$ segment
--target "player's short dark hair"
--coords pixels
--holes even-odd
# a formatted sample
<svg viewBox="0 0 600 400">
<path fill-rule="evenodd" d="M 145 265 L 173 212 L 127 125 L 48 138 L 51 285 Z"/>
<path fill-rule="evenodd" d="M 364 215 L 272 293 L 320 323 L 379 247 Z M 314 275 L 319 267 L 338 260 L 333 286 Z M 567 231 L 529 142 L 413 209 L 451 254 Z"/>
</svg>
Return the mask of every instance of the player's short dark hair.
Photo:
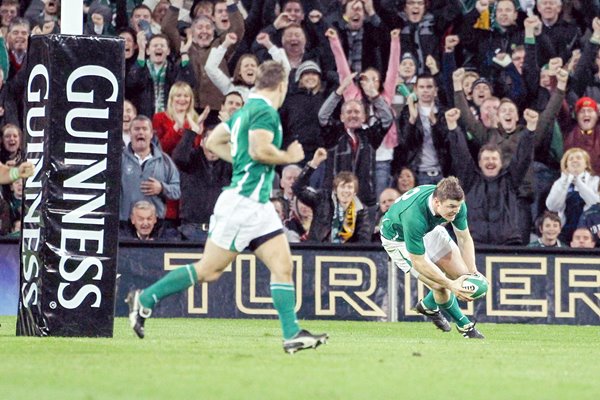
<svg viewBox="0 0 600 400">
<path fill-rule="evenodd" d="M 334 192 L 335 190 L 340 183 L 354 183 L 355 188 L 355 192 L 358 193 L 359 187 L 359 182 L 357 176 L 353 173 L 349 171 L 341 171 L 334 177 L 333 182 L 333 188 Z"/>
<path fill-rule="evenodd" d="M 280 84 L 288 79 L 286 72 L 281 63 L 274 61 L 270 60 L 264 62 L 259 66 L 255 84 L 256 89 L 260 90 L 261 89 L 273 90 L 277 88 Z"/>
<path fill-rule="evenodd" d="M 433 193 L 433 197 L 437 198 L 441 202 L 448 200 L 463 201 L 465 197 L 464 191 L 460 185 L 459 179 L 453 176 L 448 177 L 443 179 L 437 184 L 436 188 Z"/>
</svg>

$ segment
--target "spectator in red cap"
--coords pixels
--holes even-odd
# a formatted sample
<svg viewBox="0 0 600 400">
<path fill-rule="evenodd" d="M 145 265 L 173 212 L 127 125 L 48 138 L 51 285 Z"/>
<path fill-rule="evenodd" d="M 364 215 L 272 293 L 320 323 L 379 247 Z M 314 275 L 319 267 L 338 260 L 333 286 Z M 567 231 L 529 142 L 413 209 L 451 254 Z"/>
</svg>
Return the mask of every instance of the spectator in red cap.
<svg viewBox="0 0 600 400">
<path fill-rule="evenodd" d="M 582 97 L 575 103 L 576 125 L 573 123 L 566 127 L 562 127 L 564 132 L 566 132 L 564 139 L 564 150 L 577 147 L 587 151 L 590 155 L 593 171 L 600 171 L 600 128 L 597 123 L 598 121 L 598 107 L 596 101 L 589 97 Z"/>
</svg>

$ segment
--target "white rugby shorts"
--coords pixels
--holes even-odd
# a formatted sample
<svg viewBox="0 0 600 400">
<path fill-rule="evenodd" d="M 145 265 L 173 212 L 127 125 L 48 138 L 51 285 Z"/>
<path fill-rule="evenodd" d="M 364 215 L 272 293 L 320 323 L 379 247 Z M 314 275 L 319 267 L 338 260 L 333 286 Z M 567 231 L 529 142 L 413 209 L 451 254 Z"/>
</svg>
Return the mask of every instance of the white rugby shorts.
<svg viewBox="0 0 600 400">
<path fill-rule="evenodd" d="M 436 226 L 433 230 L 429 232 L 424 236 L 425 256 L 427 259 L 435 264 L 439 259 L 451 252 L 453 248 L 459 249 L 456 243 L 452 240 L 447 231 L 443 226 Z M 419 273 L 412 266 L 405 242 L 389 240 L 381 236 L 382 245 L 390 257 L 393 263 L 405 273 L 410 272 L 413 276 L 418 277 Z"/>
<path fill-rule="evenodd" d="M 264 204 L 240 195 L 233 190 L 224 190 L 219 197 L 215 205 L 213 214 L 210 219 L 209 232 L 210 239 L 218 246 L 227 250 L 239 252 L 250 246 L 252 251 L 251 241 L 255 243 L 257 239 L 273 237 L 283 232 L 283 225 L 273 205 L 270 201 Z"/>
</svg>

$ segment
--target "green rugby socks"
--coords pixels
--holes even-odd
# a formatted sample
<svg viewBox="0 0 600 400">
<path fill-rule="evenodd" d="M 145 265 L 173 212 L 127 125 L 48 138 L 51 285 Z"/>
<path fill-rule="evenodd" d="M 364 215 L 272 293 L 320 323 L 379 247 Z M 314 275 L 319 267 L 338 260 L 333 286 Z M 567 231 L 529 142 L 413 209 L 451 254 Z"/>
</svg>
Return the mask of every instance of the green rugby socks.
<svg viewBox="0 0 600 400">
<path fill-rule="evenodd" d="M 193 264 L 189 264 L 173 270 L 152 285 L 142 291 L 139 298 L 140 303 L 142 307 L 152 309 L 156 304 L 161 299 L 186 289 L 196 283 L 198 279 L 196 271 Z"/>
<path fill-rule="evenodd" d="M 295 289 L 293 283 L 276 283 L 272 282 L 270 285 L 272 299 L 274 306 L 278 313 L 282 328 L 284 340 L 289 339 L 296 335 L 300 330 L 294 308 L 295 306 Z"/>
<path fill-rule="evenodd" d="M 424 305 L 428 310 L 433 311 L 437 311 L 438 309 L 438 305 L 435 301 L 433 294 L 433 291 L 429 291 L 429 293 L 424 297 L 422 301 Z"/>
<path fill-rule="evenodd" d="M 470 320 L 464 315 L 462 311 L 459 307 L 458 302 L 454 293 L 451 293 L 449 301 L 443 304 L 439 304 L 439 307 L 451 316 L 455 321 L 460 328 L 461 328 L 470 323 Z"/>
</svg>

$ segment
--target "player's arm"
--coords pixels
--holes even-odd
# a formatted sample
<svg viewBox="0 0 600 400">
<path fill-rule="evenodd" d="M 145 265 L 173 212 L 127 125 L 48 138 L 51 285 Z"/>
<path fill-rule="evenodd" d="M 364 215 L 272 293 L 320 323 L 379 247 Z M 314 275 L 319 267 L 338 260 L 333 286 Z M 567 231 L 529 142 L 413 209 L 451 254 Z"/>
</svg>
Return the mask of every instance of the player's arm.
<svg viewBox="0 0 600 400">
<path fill-rule="evenodd" d="M 477 273 L 475 258 L 475 253 L 474 242 L 468 228 L 464 230 L 460 230 L 455 227 L 454 231 L 456 235 L 457 239 L 457 243 L 463 259 L 470 273 Z"/>
<path fill-rule="evenodd" d="M 208 137 L 205 144 L 208 149 L 209 150 L 214 153 L 220 158 L 232 164 L 231 146 L 230 141 L 230 133 L 227 127 L 223 122 L 216 127 Z"/>
<path fill-rule="evenodd" d="M 437 284 L 452 291 L 459 299 L 467 301 L 473 301 L 469 296 L 473 293 L 464 289 L 462 286 L 463 281 L 469 276 L 463 275 L 455 280 L 451 280 L 441 273 L 431 262 L 426 259 L 424 255 L 416 255 L 409 252 L 412 267 L 424 277 Z"/>
<path fill-rule="evenodd" d="M 273 132 L 263 129 L 258 129 L 249 131 L 249 154 L 252 159 L 263 164 L 268 164 L 275 165 L 296 163 L 304 159 L 304 153 L 301 145 L 297 140 L 291 143 L 286 150 L 280 150 L 272 143 L 274 135 Z"/>
</svg>

